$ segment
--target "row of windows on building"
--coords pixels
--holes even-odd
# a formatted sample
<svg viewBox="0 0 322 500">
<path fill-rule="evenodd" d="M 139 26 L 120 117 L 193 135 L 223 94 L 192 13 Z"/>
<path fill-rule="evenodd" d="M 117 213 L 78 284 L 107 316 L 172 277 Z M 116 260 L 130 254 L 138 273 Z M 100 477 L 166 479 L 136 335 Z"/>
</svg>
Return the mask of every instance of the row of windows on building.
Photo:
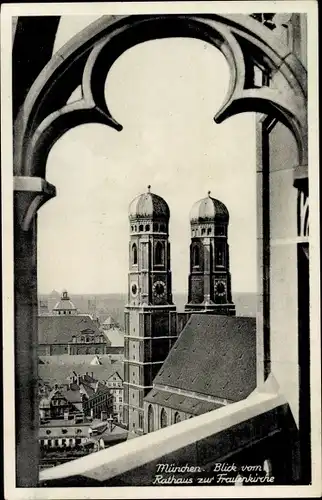
<svg viewBox="0 0 322 500">
<path fill-rule="evenodd" d="M 104 343 L 104 336 L 102 335 L 98 336 L 81 336 L 79 340 L 76 336 L 72 336 L 72 343 L 77 343 L 77 339 L 79 343 Z"/>
<path fill-rule="evenodd" d="M 154 264 L 157 265 L 163 265 L 164 263 L 165 248 L 163 242 L 157 242 L 155 246 L 154 255 Z M 136 243 L 133 243 L 132 248 L 132 262 L 133 266 L 138 264 L 138 251 Z"/>
<path fill-rule="evenodd" d="M 88 440 L 87 438 L 62 438 L 60 439 L 40 439 L 40 445 L 44 447 L 53 447 L 51 448 L 60 447 L 72 447 L 80 445 Z"/>
<path fill-rule="evenodd" d="M 224 246 L 222 245 L 216 245 L 215 250 L 215 262 L 216 266 L 225 266 L 225 255 Z M 194 267 L 199 267 L 201 263 L 201 258 L 199 245 L 195 244 L 192 249 L 192 263 Z"/>
<path fill-rule="evenodd" d="M 83 350 L 83 348 L 76 349 L 78 348 L 70 348 L 70 346 L 69 345 L 70 350 L 69 354 L 77 355 L 78 354 L 105 354 L 105 350 L 104 352 L 105 347 L 107 348 L 107 346 L 100 346 L 102 347 L 92 348 L 94 347 L 89 348 L 85 348 L 85 350 Z"/>
<path fill-rule="evenodd" d="M 131 225 L 131 232 L 150 232 L 151 230 L 151 225 L 149 224 L 141 224 L 139 225 Z M 153 232 L 160 232 L 165 233 L 166 231 L 166 225 L 164 224 L 153 223 L 152 228 Z"/>
<path fill-rule="evenodd" d="M 71 429 L 62 428 L 61 431 L 62 434 L 67 434 L 69 431 L 71 434 Z M 82 434 L 82 432 L 83 432 L 81 428 L 77 428 L 75 429 L 74 430 L 75 434 Z M 46 433 L 48 436 L 51 435 L 52 432 L 49 428 L 48 430 L 47 428 Z"/>
<path fill-rule="evenodd" d="M 54 311 L 56 315 L 71 315 L 71 314 L 75 315 L 76 313 L 76 311 L 74 310 L 57 310 L 59 311 Z"/>
<path fill-rule="evenodd" d="M 148 432 L 152 432 L 155 430 L 154 411 L 152 405 L 149 405 L 148 410 Z M 170 425 L 168 414 L 165 408 L 161 409 L 159 420 L 160 418 L 159 424 L 160 422 L 160 428 L 164 428 Z M 174 416 L 174 420 L 173 423 L 175 424 L 181 422 L 181 417 L 179 412 L 175 412 Z M 188 417 L 192 419 L 192 415 Z"/>
<path fill-rule="evenodd" d="M 205 235 L 226 236 L 227 234 L 227 230 L 225 226 L 219 226 L 215 225 L 217 226 L 202 227 L 198 226 L 196 228 L 192 228 L 191 233 L 193 238 L 201 235 L 203 236 Z"/>
<path fill-rule="evenodd" d="M 154 255 L 154 265 L 164 265 L 164 259 L 165 251 L 163 242 L 157 242 L 155 246 Z M 216 265 L 221 266 L 225 266 L 224 249 L 224 245 L 217 244 L 215 248 L 216 256 Z M 193 248 L 193 266 L 200 266 L 200 249 L 198 245 L 194 245 Z M 136 243 L 133 243 L 132 248 L 132 265 L 138 265 L 138 251 Z"/>
</svg>

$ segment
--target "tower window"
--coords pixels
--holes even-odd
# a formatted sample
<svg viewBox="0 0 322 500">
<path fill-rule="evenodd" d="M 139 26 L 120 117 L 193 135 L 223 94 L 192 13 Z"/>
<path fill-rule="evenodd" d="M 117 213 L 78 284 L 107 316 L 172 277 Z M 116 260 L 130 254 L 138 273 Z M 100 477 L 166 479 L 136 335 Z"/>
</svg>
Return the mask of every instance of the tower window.
<svg viewBox="0 0 322 500">
<path fill-rule="evenodd" d="M 135 227 L 131 226 L 131 232 L 133 232 L 134 228 Z"/>
<path fill-rule="evenodd" d="M 150 231 L 150 226 L 148 223 L 145 227 L 145 231 L 147 232 Z"/>
<path fill-rule="evenodd" d="M 217 245 L 216 250 L 216 262 L 217 266 L 223 266 L 225 265 L 224 256 L 224 250 L 222 246 L 223 245 Z"/>
<path fill-rule="evenodd" d="M 139 230 L 141 233 L 144 229 L 144 226 L 143 225 L 139 225 Z"/>
<path fill-rule="evenodd" d="M 211 234 L 211 228 L 209 228 L 208 227 L 207 232 L 208 235 Z"/>
<path fill-rule="evenodd" d="M 205 228 L 202 228 L 201 233 L 202 235 L 205 234 L 206 230 Z"/>
<path fill-rule="evenodd" d="M 159 242 L 157 242 L 155 249 L 155 264 L 158 265 L 162 265 L 164 262 L 164 247 L 163 243 Z"/>
<path fill-rule="evenodd" d="M 137 263 L 137 247 L 135 243 L 132 246 L 132 261 L 133 265 L 136 265 Z"/>
<path fill-rule="evenodd" d="M 193 253 L 192 258 L 193 262 L 193 266 L 196 267 L 200 265 L 200 253 L 199 248 L 198 246 L 194 246 L 193 249 Z"/>
</svg>

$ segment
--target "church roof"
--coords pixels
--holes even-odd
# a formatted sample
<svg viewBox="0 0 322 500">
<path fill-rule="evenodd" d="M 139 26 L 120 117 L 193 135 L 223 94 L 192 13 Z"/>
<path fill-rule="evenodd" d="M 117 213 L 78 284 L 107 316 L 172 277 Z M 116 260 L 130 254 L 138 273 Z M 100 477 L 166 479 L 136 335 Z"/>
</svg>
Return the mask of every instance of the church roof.
<svg viewBox="0 0 322 500">
<path fill-rule="evenodd" d="M 148 186 L 148 192 L 139 195 L 130 203 L 129 208 L 129 216 L 130 220 L 141 218 L 164 219 L 168 221 L 170 216 L 170 211 L 168 206 L 165 200 L 161 197 L 155 194 L 150 192 L 150 186 Z"/>
<path fill-rule="evenodd" d="M 154 386 L 161 385 L 171 387 L 224 399 L 234 402 L 241 400 L 248 396 L 256 386 L 256 318 L 244 317 L 234 317 L 199 314 L 193 314 L 186 325 L 170 352 L 167 358 L 153 382 Z"/>
<path fill-rule="evenodd" d="M 72 335 L 77 336 L 82 334 L 86 330 L 91 331 L 96 335 L 102 335 L 98 328 L 96 323 L 88 316 L 38 316 L 38 344 L 66 344 L 72 340 Z"/>
<path fill-rule="evenodd" d="M 195 202 L 190 212 L 190 222 L 211 222 L 209 221 L 227 222 L 229 221 L 229 213 L 227 207 L 220 201 L 210 196 L 210 192 L 208 192 L 208 196 Z"/>
</svg>

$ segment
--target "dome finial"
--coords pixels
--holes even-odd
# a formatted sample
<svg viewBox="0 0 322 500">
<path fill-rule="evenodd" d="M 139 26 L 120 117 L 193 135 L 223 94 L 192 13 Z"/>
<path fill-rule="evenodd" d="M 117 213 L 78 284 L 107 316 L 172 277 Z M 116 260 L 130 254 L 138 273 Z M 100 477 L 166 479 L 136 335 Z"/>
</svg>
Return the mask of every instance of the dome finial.
<svg viewBox="0 0 322 500">
<path fill-rule="evenodd" d="M 208 194 L 208 197 L 210 197 L 211 193 L 210 189 L 207 194 Z"/>
<path fill-rule="evenodd" d="M 148 190 L 148 193 L 152 192 L 151 191 L 151 185 L 149 185 L 147 186 Z"/>
</svg>

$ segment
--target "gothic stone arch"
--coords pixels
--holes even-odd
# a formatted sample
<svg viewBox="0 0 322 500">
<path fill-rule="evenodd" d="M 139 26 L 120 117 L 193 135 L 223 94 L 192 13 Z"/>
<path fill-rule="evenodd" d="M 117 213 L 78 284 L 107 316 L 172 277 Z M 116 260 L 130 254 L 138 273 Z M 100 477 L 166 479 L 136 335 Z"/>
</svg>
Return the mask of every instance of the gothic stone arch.
<svg viewBox="0 0 322 500">
<path fill-rule="evenodd" d="M 274 35 L 269 29 L 248 16 L 242 15 L 159 15 L 103 16 L 69 41 L 61 50 L 54 54 L 32 85 L 17 114 L 14 125 L 14 166 L 15 310 L 15 325 L 16 385 L 19 389 L 16 395 L 16 412 L 17 468 L 20 486 L 31 486 L 37 484 L 37 370 L 37 261 L 37 211 L 40 206 L 55 195 L 55 187 L 46 181 L 46 161 L 53 144 L 68 130 L 78 125 L 92 122 L 101 123 L 120 131 L 123 127 L 112 117 L 104 97 L 104 84 L 108 72 L 114 62 L 125 50 L 139 43 L 153 39 L 171 37 L 191 37 L 200 39 L 217 47 L 227 59 L 231 74 L 230 85 L 227 97 L 214 119 L 218 124 L 231 116 L 246 111 L 252 111 L 262 113 L 285 124 L 293 133 L 298 147 L 298 171 L 306 173 L 307 164 L 306 72 L 301 63 Z M 69 97 L 79 85 L 82 90 L 82 97 L 79 101 L 67 104 Z M 265 77 L 260 87 L 255 85 L 255 74 L 259 67 Z M 52 45 L 52 40 L 49 35 L 47 43 Z M 23 414 L 24 422 L 19 423 Z"/>
</svg>

